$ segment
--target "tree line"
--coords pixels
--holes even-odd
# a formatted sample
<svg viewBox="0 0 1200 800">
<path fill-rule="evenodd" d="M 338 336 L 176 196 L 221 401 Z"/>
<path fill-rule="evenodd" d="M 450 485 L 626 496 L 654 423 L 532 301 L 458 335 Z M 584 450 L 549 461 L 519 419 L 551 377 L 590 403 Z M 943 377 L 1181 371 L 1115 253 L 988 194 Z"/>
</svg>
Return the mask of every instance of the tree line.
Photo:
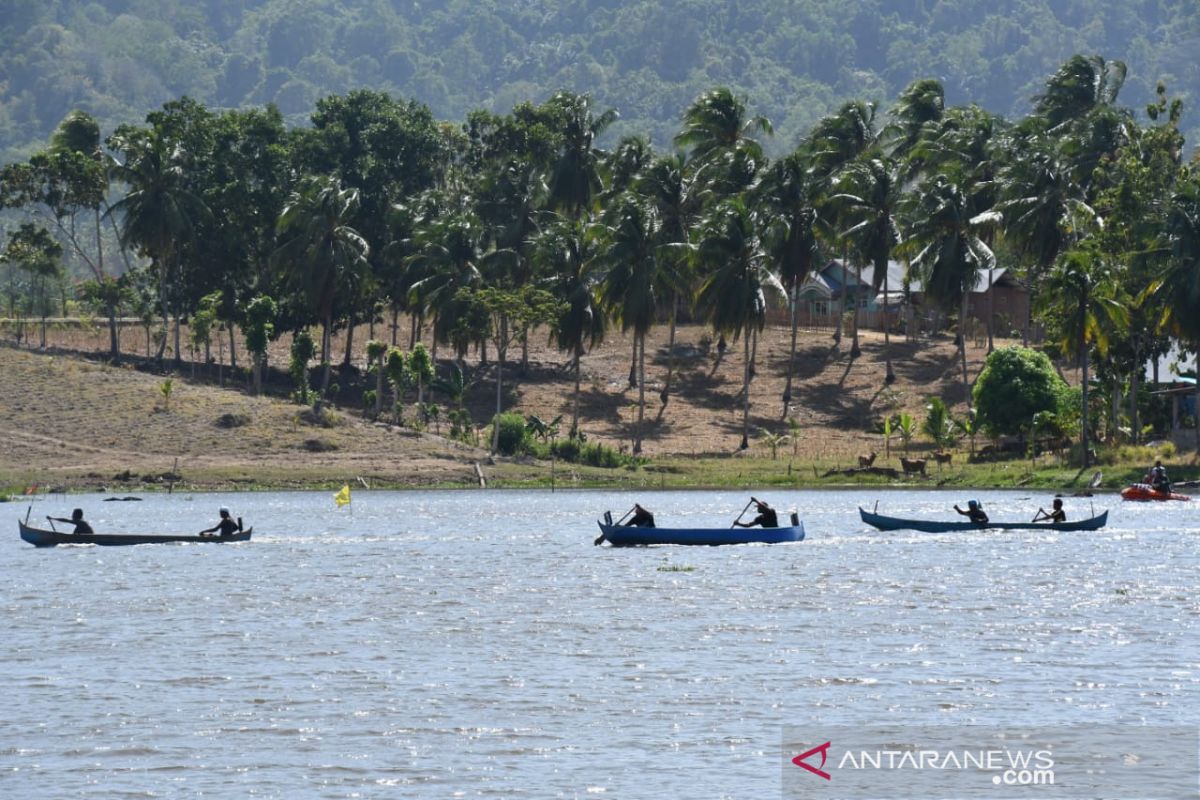
<svg viewBox="0 0 1200 800">
<path fill-rule="evenodd" d="M 542 104 L 520 103 L 507 114 L 473 111 L 461 125 L 438 122 L 426 106 L 367 89 L 322 98 L 304 128 L 288 129 L 276 108 L 215 112 L 185 97 L 103 138 L 95 119 L 76 111 L 60 125 L 46 149 L 0 172 L 0 204 L 44 221 L 11 235 L 3 258 L 16 265 L 55 260 L 48 244 L 64 247 L 91 273 L 79 293 L 109 318 L 111 357 L 119 358 L 116 317 L 132 308 L 154 309 L 161 329 L 157 357 L 162 362 L 171 330 L 175 360 L 181 359 L 180 321 L 202 314 L 233 327 L 269 329 L 270 337 L 321 328 L 319 403 L 329 389 L 332 332 L 370 321 L 391 322 L 393 344 L 401 314 L 410 321 L 409 346 L 427 339 L 435 364 L 442 346 L 458 361 L 474 349 L 497 360 L 497 414 L 504 365 L 535 331 L 542 329 L 569 359 L 575 379 L 570 431 L 577 434 L 581 359 L 612 325 L 633 334 L 629 385 L 640 389 L 633 450 L 640 453 L 645 428 L 646 338 L 653 325 L 669 325 L 668 362 L 659 401 L 665 409 L 673 392 L 675 327 L 682 315 L 705 321 L 719 335 L 718 352 L 731 342 L 743 348 L 742 443 L 749 442 L 749 393 L 771 294 L 792 308 L 792 342 L 781 415 L 788 416 L 794 377 L 797 296 L 805 280 L 834 256 L 851 270 L 869 266 L 885 303 L 891 295 L 886 264 L 900 259 L 929 299 L 957 318 L 961 375 L 967 396 L 966 301 L 981 272 L 1003 266 L 1022 276 L 1057 352 L 1083 366 L 1083 453 L 1089 452 L 1089 366 L 1135 384 L 1147 359 L 1163 351 L 1168 332 L 1196 350 L 1200 343 L 1200 168 L 1183 160 L 1182 103 L 1160 85 L 1143 118 L 1118 102 L 1126 65 L 1096 56 L 1073 56 L 1048 78 L 1027 116 L 1012 121 L 975 105 L 947 106 L 941 82 L 914 80 L 885 111 L 866 101 L 849 101 L 811 127 L 794 150 L 772 160 L 763 145 L 774 127 L 726 86 L 707 90 L 683 109 L 671 151 L 656 151 L 643 136 L 625 136 L 607 150 L 598 144 L 618 112 L 598 107 L 590 96 L 561 91 Z M 894 378 L 886 327 L 884 383 Z M 858 326 L 853 324 L 850 354 L 858 355 Z"/>
</svg>

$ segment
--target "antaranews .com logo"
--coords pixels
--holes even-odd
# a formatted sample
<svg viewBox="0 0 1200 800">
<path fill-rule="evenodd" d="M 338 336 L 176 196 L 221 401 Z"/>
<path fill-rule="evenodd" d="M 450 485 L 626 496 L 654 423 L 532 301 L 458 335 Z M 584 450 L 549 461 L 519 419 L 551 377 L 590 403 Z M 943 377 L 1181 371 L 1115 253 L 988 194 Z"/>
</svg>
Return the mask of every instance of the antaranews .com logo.
<svg viewBox="0 0 1200 800">
<path fill-rule="evenodd" d="M 1072 799 L 1115 795 L 1130 800 L 1170 797 L 1200 797 L 1200 770 L 1196 767 L 1200 748 L 1200 728 L 1092 727 L 1001 729 L 972 727 L 944 727 L 857 729 L 827 729 L 817 736 L 798 728 L 784 729 L 784 797 L 811 798 L 924 798 L 942 796 L 973 798 Z"/>
</svg>

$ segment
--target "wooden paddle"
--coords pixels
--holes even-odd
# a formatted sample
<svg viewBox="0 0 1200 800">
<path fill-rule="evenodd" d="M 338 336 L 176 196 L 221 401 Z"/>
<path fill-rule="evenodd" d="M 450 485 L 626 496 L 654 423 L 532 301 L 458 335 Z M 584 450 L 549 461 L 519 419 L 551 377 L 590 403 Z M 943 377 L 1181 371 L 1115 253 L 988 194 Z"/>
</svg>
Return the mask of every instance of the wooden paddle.
<svg viewBox="0 0 1200 800">
<path fill-rule="evenodd" d="M 630 509 L 614 524 L 621 525 L 623 521 L 632 514 L 636 508 L 636 503 L 635 506 Z M 606 537 L 606 535 L 603 531 L 593 542 L 594 546 L 598 546 L 602 544 Z"/>
<path fill-rule="evenodd" d="M 744 515 L 751 505 L 757 502 L 756 498 L 752 496 L 750 500 L 742 510 L 741 512 L 732 524 L 731 523 L 730 529 L 734 528 Z"/>
<path fill-rule="evenodd" d="M 48 515 L 47 515 L 46 519 L 47 519 L 51 527 L 52 531 L 57 532 L 57 531 L 53 523 L 53 518 Z"/>
</svg>

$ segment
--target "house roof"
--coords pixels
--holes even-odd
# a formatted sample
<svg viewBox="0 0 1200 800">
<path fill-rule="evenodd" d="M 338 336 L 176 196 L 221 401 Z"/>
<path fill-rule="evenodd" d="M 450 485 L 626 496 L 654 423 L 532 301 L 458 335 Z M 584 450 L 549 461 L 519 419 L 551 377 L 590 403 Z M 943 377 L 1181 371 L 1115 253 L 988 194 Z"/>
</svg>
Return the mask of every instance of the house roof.
<svg viewBox="0 0 1200 800">
<path fill-rule="evenodd" d="M 843 283 L 848 287 L 857 287 L 861 275 L 861 286 L 873 286 L 874 266 L 863 266 L 858 274 L 853 266 L 848 264 L 843 274 L 841 259 L 831 259 L 818 271 L 810 275 L 801 288 L 801 294 L 817 295 L 825 299 L 841 295 Z M 1020 288 L 1023 284 L 1006 268 L 997 267 L 991 270 L 983 269 L 977 270 L 976 285 L 972 294 L 986 293 L 993 286 L 1013 287 Z M 889 260 L 887 269 L 888 301 L 894 303 L 902 299 L 905 282 L 906 266 L 901 262 Z M 914 293 L 923 293 L 923 286 L 918 279 L 914 278 L 907 283 L 909 290 Z M 876 301 L 882 304 L 883 294 L 882 290 L 877 295 Z"/>
</svg>

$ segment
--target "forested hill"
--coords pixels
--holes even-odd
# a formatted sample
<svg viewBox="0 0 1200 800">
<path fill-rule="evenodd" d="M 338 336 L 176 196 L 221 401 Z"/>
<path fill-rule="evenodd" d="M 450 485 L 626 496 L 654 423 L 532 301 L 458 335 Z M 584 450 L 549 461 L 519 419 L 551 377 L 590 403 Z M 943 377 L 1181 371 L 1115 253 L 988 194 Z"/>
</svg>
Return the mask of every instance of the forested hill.
<svg viewBox="0 0 1200 800">
<path fill-rule="evenodd" d="M 0 162 L 11 161 L 42 145 L 67 112 L 79 107 L 97 118 L 106 132 L 119 122 L 138 121 L 164 102 L 186 94 L 213 108 L 275 103 L 292 122 L 304 123 L 318 97 L 364 86 L 424 102 L 441 119 L 460 120 L 474 107 L 504 112 L 523 99 L 540 101 L 559 88 L 588 93 L 623 116 L 613 133 L 648 133 L 660 147 L 678 130 L 678 115 L 700 92 L 715 85 L 730 85 L 776 125 L 775 151 L 789 147 L 820 117 L 848 98 L 888 102 L 914 77 L 941 79 L 950 105 L 975 101 L 994 112 L 1018 117 L 1028 110 L 1028 99 L 1067 57 L 1079 52 L 1127 62 L 1130 72 L 1120 100 L 1137 109 L 1151 100 L 1158 80 L 1185 102 L 1184 131 L 1200 128 L 1200 59 L 1200 3 L 1191 0 L 800 0 L 292 0 L 5 0 L 0 21 Z"/>
</svg>

